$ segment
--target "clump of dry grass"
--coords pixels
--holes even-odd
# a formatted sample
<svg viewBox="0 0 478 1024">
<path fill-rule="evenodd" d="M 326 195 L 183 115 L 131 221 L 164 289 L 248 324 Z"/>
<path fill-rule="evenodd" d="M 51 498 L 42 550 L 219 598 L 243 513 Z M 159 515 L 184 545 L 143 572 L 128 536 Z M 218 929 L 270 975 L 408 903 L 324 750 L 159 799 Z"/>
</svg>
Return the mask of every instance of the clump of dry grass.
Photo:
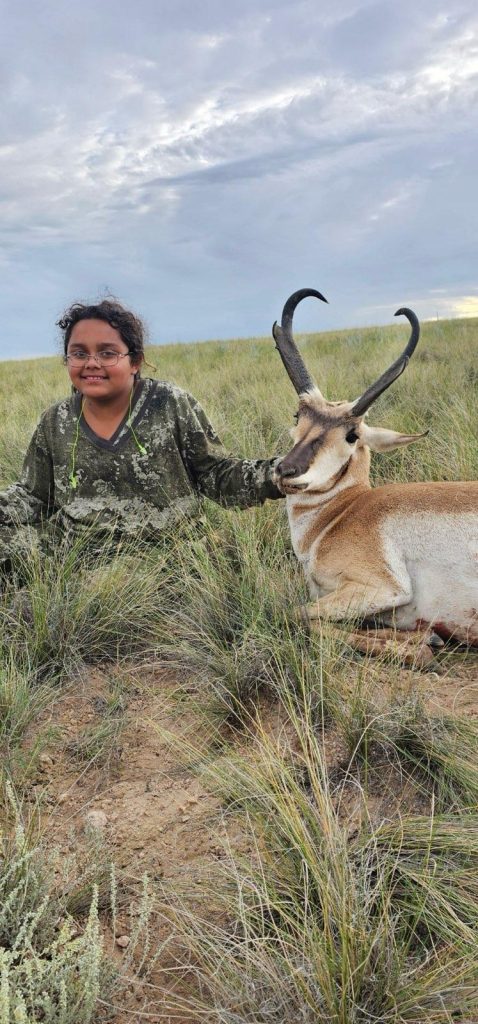
<svg viewBox="0 0 478 1024">
<path fill-rule="evenodd" d="M 26 665 L 41 678 L 71 677 L 85 664 L 116 662 L 126 658 L 151 656 L 156 644 L 159 624 L 163 615 L 163 599 L 161 588 L 165 586 L 171 571 L 171 551 L 151 549 L 138 551 L 135 543 L 126 543 L 116 552 L 107 551 L 93 560 L 88 554 L 87 537 L 71 546 L 60 544 L 48 554 L 34 545 L 25 552 L 18 567 L 19 578 L 8 581 L 0 606 L 0 624 L 11 661 L 22 670 Z"/>
<path fill-rule="evenodd" d="M 220 874 L 202 883 L 202 899 L 193 906 L 166 895 L 161 911 L 182 938 L 176 971 L 183 965 L 196 990 L 187 998 L 171 999 L 171 1007 L 197 1019 L 203 1015 L 219 1024 L 261 1024 L 300 1020 L 307 1024 L 321 1020 L 349 1024 L 370 1020 L 385 1023 L 470 1021 L 478 1012 L 478 976 L 475 928 L 478 894 L 471 877 L 477 861 L 476 819 L 461 824 L 458 818 L 440 819 L 406 821 L 388 830 L 385 826 L 372 833 L 365 826 L 351 839 L 341 825 L 330 792 L 320 743 L 309 714 L 290 704 L 295 732 L 294 758 L 285 758 L 283 746 L 263 733 L 254 735 L 254 757 L 228 756 L 207 769 L 212 783 L 228 793 L 237 828 L 237 814 L 242 810 L 248 854 L 229 852 Z M 407 838 L 413 836 L 413 850 L 408 852 Z"/>
<path fill-rule="evenodd" d="M 360 763 L 364 775 L 374 771 L 384 760 L 395 763 L 399 768 L 412 777 L 416 786 L 434 794 L 437 806 L 442 810 L 457 807 L 475 807 L 478 802 L 478 770 L 476 756 L 478 745 L 478 726 L 473 718 L 428 711 L 420 695 L 390 698 L 373 696 L 366 684 L 353 690 L 336 688 L 333 714 L 347 745 L 350 762 Z"/>
</svg>

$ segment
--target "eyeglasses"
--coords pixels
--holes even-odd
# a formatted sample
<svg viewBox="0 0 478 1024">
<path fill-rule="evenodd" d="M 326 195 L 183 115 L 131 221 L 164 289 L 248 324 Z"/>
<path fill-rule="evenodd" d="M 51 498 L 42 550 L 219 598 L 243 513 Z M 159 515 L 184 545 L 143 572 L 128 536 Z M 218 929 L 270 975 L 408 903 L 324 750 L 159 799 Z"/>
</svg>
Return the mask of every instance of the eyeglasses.
<svg viewBox="0 0 478 1024">
<path fill-rule="evenodd" d="M 130 355 L 130 352 L 124 353 L 119 353 L 114 350 L 104 350 L 97 354 L 91 354 L 81 350 L 75 350 L 65 355 L 65 361 L 71 368 L 78 368 L 82 367 L 93 359 L 99 366 L 110 367 L 118 364 L 119 360 Z"/>
</svg>

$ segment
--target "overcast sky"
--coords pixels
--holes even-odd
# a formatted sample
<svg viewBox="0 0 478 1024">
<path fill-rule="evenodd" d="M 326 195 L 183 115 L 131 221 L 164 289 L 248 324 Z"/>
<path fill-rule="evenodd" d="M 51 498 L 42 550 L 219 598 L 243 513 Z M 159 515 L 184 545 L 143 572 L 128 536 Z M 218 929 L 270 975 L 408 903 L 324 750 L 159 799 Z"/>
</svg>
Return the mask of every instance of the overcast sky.
<svg viewBox="0 0 478 1024">
<path fill-rule="evenodd" d="M 389 322 L 398 305 L 411 305 L 421 317 L 478 315 L 477 213 L 478 7 L 469 0 L 333 0 L 236 0 L 122 0 L 0 0 L 1 35 L 0 178 L 0 352 L 3 359 L 57 351 L 56 319 L 73 299 L 95 299 L 109 290 L 146 317 L 154 343 L 267 334 L 290 291 L 307 286 L 319 288 L 330 299 L 328 308 L 310 300 L 297 314 L 297 328 L 304 330 Z"/>
</svg>

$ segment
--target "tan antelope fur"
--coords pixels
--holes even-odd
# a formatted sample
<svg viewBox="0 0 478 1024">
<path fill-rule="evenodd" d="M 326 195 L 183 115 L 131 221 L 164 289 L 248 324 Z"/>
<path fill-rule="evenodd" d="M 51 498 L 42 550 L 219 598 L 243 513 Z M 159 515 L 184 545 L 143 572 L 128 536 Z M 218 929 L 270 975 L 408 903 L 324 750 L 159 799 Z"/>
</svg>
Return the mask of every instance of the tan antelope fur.
<svg viewBox="0 0 478 1024">
<path fill-rule="evenodd" d="M 274 323 L 273 334 L 280 355 L 299 396 L 297 427 L 291 432 L 295 445 L 276 467 L 279 485 L 285 493 L 293 548 L 305 572 L 313 602 L 306 608 L 311 619 L 343 620 L 353 618 L 404 631 L 429 630 L 443 638 L 478 646 L 478 482 L 437 482 L 393 484 L 372 488 L 369 479 L 370 451 L 384 452 L 422 438 L 425 434 L 409 435 L 366 425 L 364 417 L 370 405 L 404 370 L 419 338 L 419 323 L 413 311 L 403 308 L 395 315 L 405 315 L 413 327 L 410 340 L 401 357 L 356 401 L 328 402 L 308 374 L 292 336 L 292 319 L 296 305 L 309 294 L 324 299 L 316 290 L 303 289 L 290 297 L 285 306 L 280 327 Z"/>
</svg>

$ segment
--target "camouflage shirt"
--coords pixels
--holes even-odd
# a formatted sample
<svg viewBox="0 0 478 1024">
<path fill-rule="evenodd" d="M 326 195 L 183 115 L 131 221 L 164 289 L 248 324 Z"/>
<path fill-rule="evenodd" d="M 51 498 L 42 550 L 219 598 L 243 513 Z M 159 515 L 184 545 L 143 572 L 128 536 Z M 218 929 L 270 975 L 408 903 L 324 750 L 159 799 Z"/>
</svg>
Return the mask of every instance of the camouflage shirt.
<svg viewBox="0 0 478 1024">
<path fill-rule="evenodd" d="M 201 406 L 193 397 L 172 384 L 144 378 L 136 387 L 131 409 L 108 441 L 95 434 L 81 414 L 82 395 L 77 394 L 50 407 L 43 415 L 30 443 L 24 462 L 21 480 L 0 493 L 0 552 L 15 528 L 31 525 L 38 526 L 48 520 L 67 532 L 81 532 L 93 528 L 109 534 L 139 536 L 154 540 L 165 527 L 192 510 L 201 494 L 222 504 L 247 507 L 281 495 L 273 481 L 273 460 L 243 460 L 227 457 Z"/>
</svg>

